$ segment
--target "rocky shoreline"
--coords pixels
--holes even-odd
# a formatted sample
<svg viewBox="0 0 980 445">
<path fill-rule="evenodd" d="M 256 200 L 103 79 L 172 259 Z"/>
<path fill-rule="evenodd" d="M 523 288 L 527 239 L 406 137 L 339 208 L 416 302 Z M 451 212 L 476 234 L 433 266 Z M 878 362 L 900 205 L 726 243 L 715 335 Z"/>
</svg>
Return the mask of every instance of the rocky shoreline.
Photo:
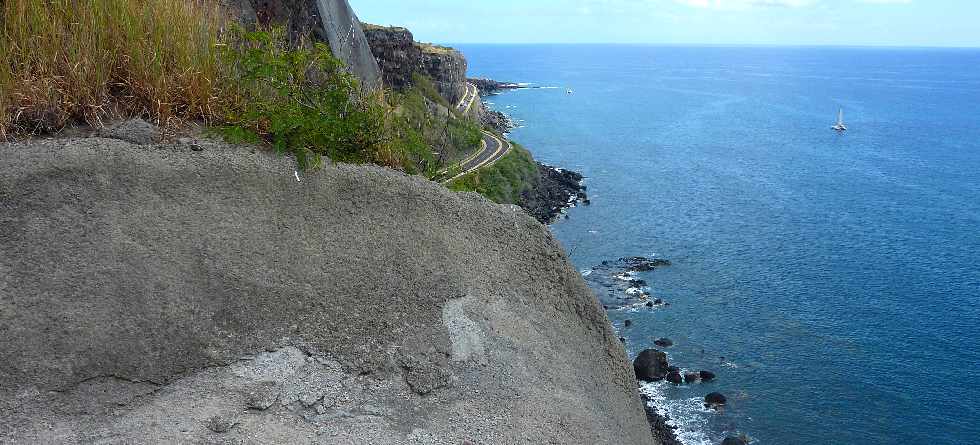
<svg viewBox="0 0 980 445">
<path fill-rule="evenodd" d="M 536 162 L 538 168 L 539 180 L 523 193 L 519 205 L 527 211 L 536 219 L 545 225 L 554 222 L 567 209 L 581 204 L 589 205 L 590 201 L 586 193 L 587 187 L 583 185 L 584 178 L 582 174 L 572 171 Z"/>
<path fill-rule="evenodd" d="M 670 303 L 653 295 L 647 282 L 639 277 L 638 273 L 651 271 L 672 265 L 669 260 L 636 256 L 603 262 L 582 273 L 584 278 L 606 311 L 646 312 L 667 309 Z M 673 385 L 689 385 L 713 382 L 717 377 L 713 371 L 702 369 L 698 370 L 683 368 L 669 362 L 665 350 L 673 346 L 673 341 L 667 338 L 659 338 L 651 342 L 656 348 L 644 347 L 631 362 L 652 434 L 662 445 L 681 445 L 674 424 L 664 410 L 654 404 L 655 398 L 643 384 L 665 381 Z M 717 392 L 711 392 L 703 397 L 706 408 L 721 409 L 727 402 L 726 396 Z M 730 445 L 747 443 L 747 439 L 740 437 L 728 437 L 723 444 Z M 622 324 L 621 329 L 628 329 L 634 322 L 628 318 Z M 621 343 L 626 346 L 626 337 L 619 337 Z"/>
</svg>

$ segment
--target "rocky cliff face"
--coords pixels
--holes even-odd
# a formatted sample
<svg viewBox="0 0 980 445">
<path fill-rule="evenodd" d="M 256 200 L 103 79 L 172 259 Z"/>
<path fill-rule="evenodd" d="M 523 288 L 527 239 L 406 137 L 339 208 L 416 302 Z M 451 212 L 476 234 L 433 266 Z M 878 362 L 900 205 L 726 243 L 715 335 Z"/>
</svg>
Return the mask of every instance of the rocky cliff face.
<svg viewBox="0 0 980 445">
<path fill-rule="evenodd" d="M 0 145 L 0 380 L 0 443 L 177 443 L 500 444 L 509 443 L 640 444 L 652 441 L 627 358 L 598 303 L 549 231 L 516 207 L 494 205 L 475 194 L 455 194 L 434 183 L 379 168 L 330 165 L 311 175 L 294 173 L 294 161 L 219 143 L 138 146 L 117 140 L 95 138 Z"/>
<path fill-rule="evenodd" d="M 365 25 L 365 34 L 370 47 L 381 71 L 385 85 L 397 90 L 403 90 L 411 87 L 413 74 L 424 72 L 421 48 L 415 44 L 412 33 L 408 29 L 397 27 L 382 27 L 371 25 Z"/>
<path fill-rule="evenodd" d="M 467 63 L 465 57 L 454 49 L 415 42 L 412 33 L 405 28 L 365 25 L 365 34 L 372 51 L 381 69 L 385 84 L 395 89 L 403 89 L 412 86 L 412 76 L 416 73 L 430 77 L 441 95 L 452 104 L 458 103 L 465 93 Z"/>
<path fill-rule="evenodd" d="M 381 74 L 364 34 L 360 23 L 347 0 L 229 0 L 226 6 L 235 18 L 247 23 L 257 23 L 267 26 L 286 26 L 289 35 L 295 42 L 305 38 L 313 38 L 328 43 L 334 56 L 344 61 L 347 66 L 361 81 L 363 86 L 369 90 L 377 88 L 381 85 Z"/>
</svg>

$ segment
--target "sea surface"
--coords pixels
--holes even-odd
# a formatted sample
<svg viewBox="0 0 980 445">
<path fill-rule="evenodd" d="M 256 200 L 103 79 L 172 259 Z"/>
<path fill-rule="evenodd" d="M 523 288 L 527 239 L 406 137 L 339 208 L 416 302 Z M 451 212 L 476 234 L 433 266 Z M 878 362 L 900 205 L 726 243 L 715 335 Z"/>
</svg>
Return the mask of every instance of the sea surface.
<svg viewBox="0 0 980 445">
<path fill-rule="evenodd" d="M 677 387 L 664 383 L 648 386 L 687 444 L 717 444 L 727 435 L 745 433 L 759 444 L 965 444 L 980 441 L 980 50 L 757 47 L 554 46 L 455 45 L 469 57 L 471 74 L 550 88 L 513 91 L 486 99 L 523 125 L 510 134 L 542 161 L 584 172 L 592 205 L 576 208 L 552 228 L 580 270 L 631 254 L 670 259 L 674 265 L 639 275 L 650 283 L 652 294 L 672 304 L 663 309 L 609 312 L 615 328 L 625 337 L 631 358 L 659 337 L 670 337 L 676 345 L 667 349 L 672 365 L 717 372 L 717 382 Z M 701 397 L 714 390 L 729 396 L 724 412 L 704 410 Z M 830 130 L 841 107 L 851 131 L 842 135 Z"/>
</svg>

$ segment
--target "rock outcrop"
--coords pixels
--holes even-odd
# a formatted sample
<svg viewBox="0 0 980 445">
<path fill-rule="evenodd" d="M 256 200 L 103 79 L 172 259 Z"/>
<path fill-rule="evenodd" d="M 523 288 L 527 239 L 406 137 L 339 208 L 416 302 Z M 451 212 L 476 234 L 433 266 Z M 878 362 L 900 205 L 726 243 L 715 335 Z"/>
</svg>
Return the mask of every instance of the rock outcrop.
<svg viewBox="0 0 980 445">
<path fill-rule="evenodd" d="M 335 444 L 653 443 L 628 360 L 601 308 L 548 230 L 516 207 L 495 205 L 475 194 L 455 194 L 432 182 L 379 168 L 332 165 L 309 175 L 294 172 L 294 160 L 202 140 L 195 151 L 183 144 L 138 146 L 119 140 L 94 138 L 27 142 L 0 146 L 0 393 L 0 443 L 314 443 Z"/>
</svg>

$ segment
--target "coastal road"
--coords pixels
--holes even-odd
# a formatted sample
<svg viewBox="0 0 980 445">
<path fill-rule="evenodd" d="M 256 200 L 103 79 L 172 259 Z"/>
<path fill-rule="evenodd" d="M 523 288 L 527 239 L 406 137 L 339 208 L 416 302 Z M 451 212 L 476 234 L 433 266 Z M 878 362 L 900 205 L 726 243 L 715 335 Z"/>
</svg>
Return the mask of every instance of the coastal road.
<svg viewBox="0 0 980 445">
<path fill-rule="evenodd" d="M 447 184 L 458 178 L 485 166 L 492 164 L 507 154 L 512 148 L 512 144 L 504 138 L 502 139 L 491 133 L 484 131 L 480 150 L 470 157 L 462 161 L 460 165 L 462 169 L 461 173 L 441 182 Z"/>
<path fill-rule="evenodd" d="M 480 150 L 466 159 L 460 162 L 461 169 L 461 173 L 441 182 L 447 184 L 454 180 L 485 166 L 492 164 L 504 156 L 511 150 L 512 146 L 506 138 L 502 139 L 487 131 L 483 131 L 483 137 Z M 458 112 L 467 116 L 479 97 L 479 91 L 477 87 L 471 83 L 466 82 L 466 92 L 457 105 Z"/>
<path fill-rule="evenodd" d="M 479 91 L 477 87 L 471 83 L 467 82 L 466 85 L 466 91 L 457 106 L 458 111 L 464 115 L 468 115 L 474 104 L 479 96 Z"/>
</svg>

